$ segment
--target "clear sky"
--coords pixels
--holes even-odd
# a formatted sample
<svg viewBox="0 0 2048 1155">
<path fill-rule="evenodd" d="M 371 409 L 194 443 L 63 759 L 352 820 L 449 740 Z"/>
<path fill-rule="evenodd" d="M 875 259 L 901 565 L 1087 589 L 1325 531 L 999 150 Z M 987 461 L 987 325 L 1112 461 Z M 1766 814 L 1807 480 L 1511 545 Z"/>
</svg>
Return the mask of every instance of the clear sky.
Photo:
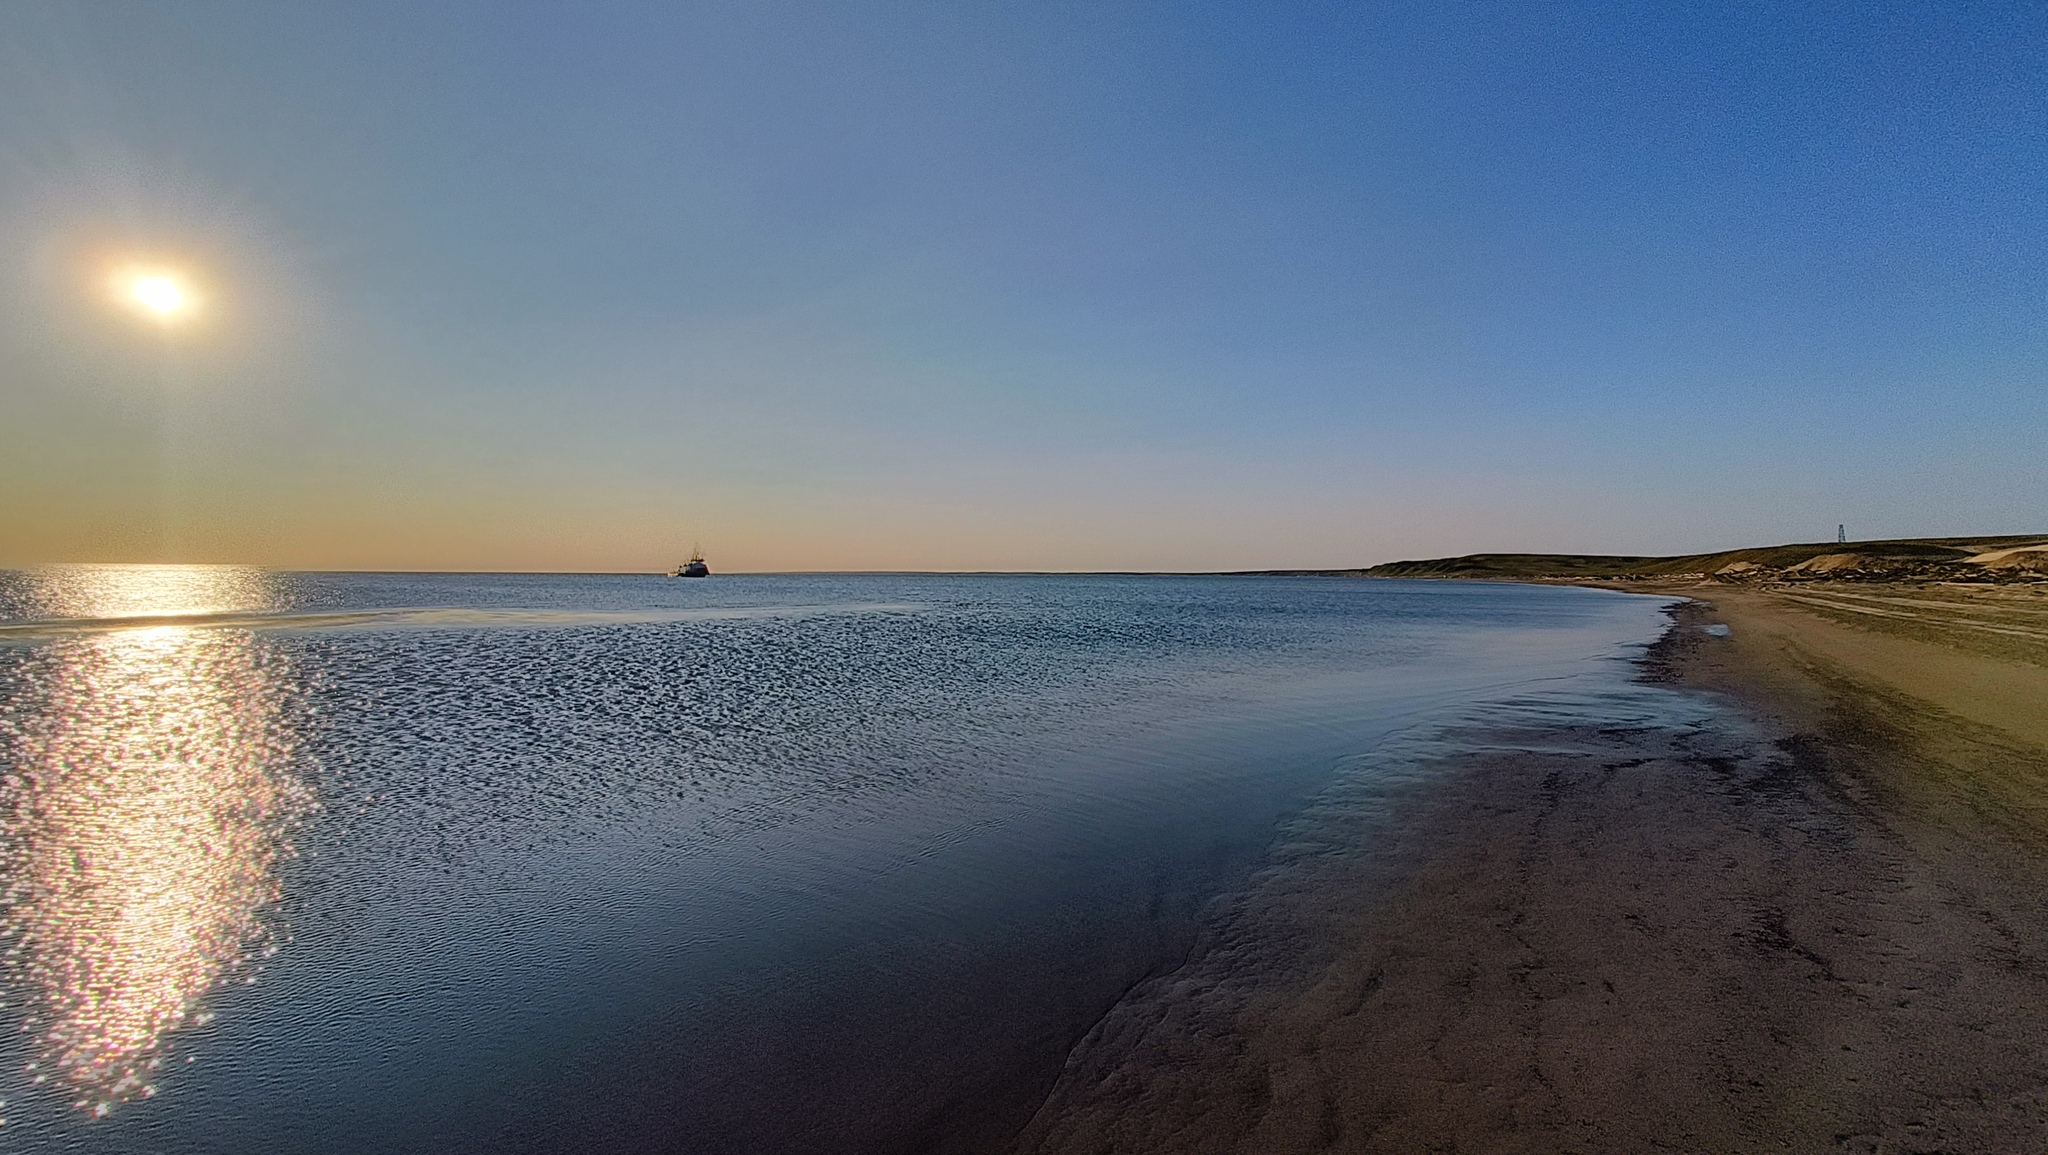
<svg viewBox="0 0 2048 1155">
<path fill-rule="evenodd" d="M 2048 5 L 2022 4 L 923 3 L 57 2 L 0 11 L 0 561 L 183 560 L 349 568 L 660 569 L 699 540 L 717 569 L 1333 567 L 1488 549 L 1664 552 L 1796 540 L 2048 530 Z M 158 325 L 112 297 L 108 278 L 129 267 L 175 272 L 198 304 L 183 322 Z"/>
</svg>

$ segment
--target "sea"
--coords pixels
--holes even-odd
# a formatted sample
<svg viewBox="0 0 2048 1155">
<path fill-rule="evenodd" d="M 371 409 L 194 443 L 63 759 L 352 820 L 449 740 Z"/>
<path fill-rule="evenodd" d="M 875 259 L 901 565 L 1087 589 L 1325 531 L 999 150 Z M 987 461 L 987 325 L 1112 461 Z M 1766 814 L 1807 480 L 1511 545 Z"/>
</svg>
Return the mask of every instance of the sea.
<svg viewBox="0 0 2048 1155">
<path fill-rule="evenodd" d="M 141 1153 L 408 1152 L 966 1152 L 1001 1150 L 1038 1109 L 1076 1044 L 1133 986 L 1186 964 L 1220 903 L 1277 862 L 1305 816 L 1342 798 L 1348 839 L 1371 839 L 1447 764 L 1436 738 L 1497 712 L 1579 717 L 1648 710 L 1634 661 L 1665 627 L 1669 600 L 1574 588 L 1309 577 L 973 575 L 576 576 L 291 573 L 231 567 L 71 566 L 0 574 L 0 1151 Z"/>
</svg>

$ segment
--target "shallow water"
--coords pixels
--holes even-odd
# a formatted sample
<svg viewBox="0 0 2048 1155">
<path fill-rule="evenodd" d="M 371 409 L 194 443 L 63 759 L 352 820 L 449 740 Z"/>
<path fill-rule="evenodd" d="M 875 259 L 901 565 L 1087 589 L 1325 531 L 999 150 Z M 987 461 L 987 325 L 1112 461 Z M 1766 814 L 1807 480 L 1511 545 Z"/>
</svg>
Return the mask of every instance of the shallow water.
<svg viewBox="0 0 2048 1155">
<path fill-rule="evenodd" d="M 1662 622 L 1657 600 L 1563 588 L 1275 578 L 824 576 L 714 578 L 302 575 L 224 568 L 82 567 L 0 575 L 0 819 L 4 819 L 6 1033 L 0 1037 L 0 1148 L 123 1152 L 987 1149 L 1022 1127 L 1082 1034 L 1132 985 L 1185 959 L 1213 899 L 1243 884 L 1319 797 L 1357 797 L 1448 720 L 1539 699 L 1564 713 L 1610 699 Z"/>
</svg>

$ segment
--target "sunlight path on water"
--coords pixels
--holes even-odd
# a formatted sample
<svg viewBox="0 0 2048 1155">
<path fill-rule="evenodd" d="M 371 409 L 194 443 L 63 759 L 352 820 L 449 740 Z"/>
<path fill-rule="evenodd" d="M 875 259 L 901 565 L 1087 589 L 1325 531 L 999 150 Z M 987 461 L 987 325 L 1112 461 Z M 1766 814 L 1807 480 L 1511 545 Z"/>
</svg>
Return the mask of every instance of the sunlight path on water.
<svg viewBox="0 0 2048 1155">
<path fill-rule="evenodd" d="M 312 794 L 293 768 L 296 740 L 285 718 L 298 677 L 287 661 L 258 650 L 244 631 L 199 631 L 161 624 L 69 638 L 38 652 L 14 679 L 22 690 L 0 717 L 9 765 L 0 789 L 6 949 L 0 964 L 34 1045 L 27 1072 L 33 1086 L 57 1085 L 77 1109 L 103 1115 L 125 1100 L 154 1096 L 177 1027 L 206 1020 L 208 994 L 269 947 L 272 933 L 263 912 L 279 895 L 277 865 L 291 853 L 288 830 L 312 812 Z M 274 600 L 259 571 L 192 567 L 95 567 L 42 572 L 35 594 L 47 612 L 103 618 L 266 609 Z"/>
</svg>

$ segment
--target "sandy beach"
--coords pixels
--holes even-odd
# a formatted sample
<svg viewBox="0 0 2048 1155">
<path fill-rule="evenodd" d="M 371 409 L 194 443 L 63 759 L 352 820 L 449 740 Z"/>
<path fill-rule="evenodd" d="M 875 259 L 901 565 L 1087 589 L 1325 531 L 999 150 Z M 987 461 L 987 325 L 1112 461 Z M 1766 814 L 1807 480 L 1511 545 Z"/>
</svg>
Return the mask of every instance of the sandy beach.
<svg viewBox="0 0 2048 1155">
<path fill-rule="evenodd" d="M 1721 583 L 1630 587 L 1693 597 L 1643 662 L 1644 679 L 1700 692 L 1726 709 L 1720 723 L 1679 728 L 1558 722 L 1483 734 L 1363 852 L 1305 854 L 1239 899 L 1188 963 L 1135 988 L 1077 1049 L 1018 1147 L 1035 1152 L 1357 1151 L 1582 1152 L 1690 1151 L 2023 1152 L 2048 1143 L 2048 596 L 2039 587 L 1864 584 L 1747 588 Z"/>
</svg>

